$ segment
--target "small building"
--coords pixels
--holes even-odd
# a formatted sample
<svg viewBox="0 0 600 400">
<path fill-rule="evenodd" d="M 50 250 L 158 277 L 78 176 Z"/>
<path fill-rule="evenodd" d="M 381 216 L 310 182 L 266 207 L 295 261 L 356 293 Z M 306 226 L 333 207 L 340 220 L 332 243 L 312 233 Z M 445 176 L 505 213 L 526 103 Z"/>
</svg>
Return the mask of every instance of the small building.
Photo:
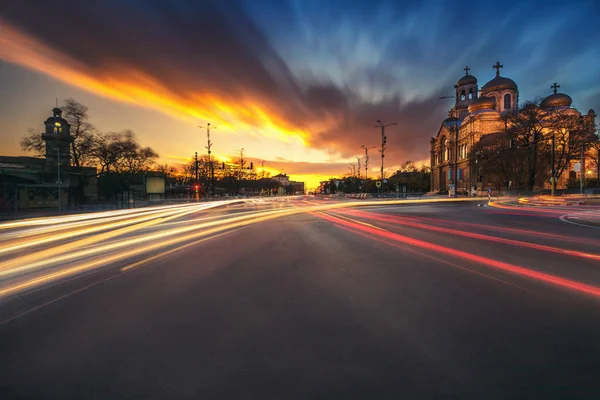
<svg viewBox="0 0 600 400">
<path fill-rule="evenodd" d="M 271 178 L 272 179 L 278 182 L 279 185 L 284 186 L 284 187 L 289 185 L 289 177 L 285 174 L 281 173 L 277 175 L 276 175 Z"/>
</svg>

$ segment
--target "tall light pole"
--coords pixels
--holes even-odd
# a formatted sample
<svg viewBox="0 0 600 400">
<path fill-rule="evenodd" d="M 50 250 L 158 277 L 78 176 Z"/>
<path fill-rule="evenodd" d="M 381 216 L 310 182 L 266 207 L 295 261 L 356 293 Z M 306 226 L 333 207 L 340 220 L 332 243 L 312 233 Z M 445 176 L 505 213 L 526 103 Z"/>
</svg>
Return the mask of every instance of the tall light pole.
<svg viewBox="0 0 600 400">
<path fill-rule="evenodd" d="M 58 211 L 60 214 L 61 210 L 61 187 L 62 185 L 60 171 L 60 147 L 58 147 L 57 150 L 57 181 L 58 203 Z"/>
<path fill-rule="evenodd" d="M 202 129 L 206 129 L 207 135 L 207 144 L 206 148 L 208 152 L 208 160 L 210 172 L 210 190 L 211 196 L 215 197 L 214 196 L 214 167 L 211 158 L 211 151 L 212 143 L 210 139 L 210 134 L 211 124 L 207 123 L 206 127 L 201 126 L 197 126 Z M 216 129 L 216 127 L 212 127 L 212 129 Z"/>
<path fill-rule="evenodd" d="M 358 179 L 361 179 L 361 166 L 360 157 L 358 156 L 356 156 L 357 162 L 357 175 Z"/>
<path fill-rule="evenodd" d="M 385 128 L 390 126 L 397 125 L 397 123 L 396 122 L 389 124 L 385 125 L 379 120 L 377 120 L 377 125 L 374 126 L 381 129 L 381 148 L 379 151 L 381 154 L 381 176 L 380 178 L 383 184 L 384 174 L 384 152 L 386 148 L 387 138 L 385 134 Z"/>
<path fill-rule="evenodd" d="M 364 145 L 361 145 L 361 148 L 365 150 L 365 179 L 368 179 L 368 169 L 369 159 L 368 150 L 376 147 L 374 146 L 370 146 L 368 147 Z"/>
</svg>

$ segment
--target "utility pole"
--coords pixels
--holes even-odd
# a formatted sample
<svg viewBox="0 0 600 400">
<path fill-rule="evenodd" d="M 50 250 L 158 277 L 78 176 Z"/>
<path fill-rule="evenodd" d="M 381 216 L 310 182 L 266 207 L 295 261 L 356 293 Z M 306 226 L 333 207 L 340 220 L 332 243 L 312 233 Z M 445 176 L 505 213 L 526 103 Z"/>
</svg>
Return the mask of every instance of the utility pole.
<svg viewBox="0 0 600 400">
<path fill-rule="evenodd" d="M 206 148 L 208 152 L 208 160 L 210 172 L 210 190 L 211 196 L 215 197 L 214 196 L 214 189 L 215 184 L 214 179 L 214 167 L 211 158 L 211 151 L 212 143 L 210 139 L 210 134 L 211 124 L 207 123 L 206 127 L 201 126 L 197 126 L 202 129 L 206 129 L 207 135 L 207 144 Z M 213 125 L 212 129 L 217 129 Z"/>
<path fill-rule="evenodd" d="M 381 154 L 381 174 L 380 178 L 383 184 L 384 174 L 384 152 L 386 148 L 387 140 L 387 138 L 385 134 L 385 128 L 390 126 L 397 125 L 397 123 L 396 122 L 389 124 L 385 125 L 379 120 L 377 120 L 378 125 L 375 125 L 376 128 L 380 128 L 381 130 L 381 148 L 379 151 Z"/>
<path fill-rule="evenodd" d="M 361 160 L 359 156 L 356 156 L 357 162 L 357 175 L 358 179 L 361 179 Z"/>
<path fill-rule="evenodd" d="M 261 177 L 264 178 L 265 176 L 264 165 L 265 161 L 263 160 L 261 163 Z"/>
<path fill-rule="evenodd" d="M 368 169 L 369 159 L 368 150 L 376 147 L 374 146 L 370 146 L 368 147 L 364 145 L 361 145 L 361 148 L 365 150 L 365 179 L 368 179 Z"/>
</svg>

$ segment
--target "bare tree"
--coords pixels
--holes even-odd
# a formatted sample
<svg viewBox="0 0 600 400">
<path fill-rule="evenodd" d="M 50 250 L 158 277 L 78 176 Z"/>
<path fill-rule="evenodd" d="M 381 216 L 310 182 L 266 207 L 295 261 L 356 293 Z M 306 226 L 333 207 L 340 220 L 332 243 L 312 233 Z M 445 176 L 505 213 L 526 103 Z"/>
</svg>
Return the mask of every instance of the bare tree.
<svg viewBox="0 0 600 400">
<path fill-rule="evenodd" d="M 92 155 L 95 144 L 96 136 L 97 131 L 89 121 L 88 108 L 84 105 L 71 98 L 64 101 L 62 108 L 64 114 L 64 118 L 68 121 L 71 126 L 70 133 L 74 140 L 71 142 L 71 154 L 73 162 L 76 167 L 89 166 L 93 159 Z"/>
<path fill-rule="evenodd" d="M 37 129 L 33 128 L 29 128 L 26 134 L 22 137 L 20 142 L 20 146 L 22 150 L 27 151 L 34 152 L 36 157 L 45 157 L 45 142 L 42 138 L 41 132 Z"/>
<path fill-rule="evenodd" d="M 540 169 L 540 154 L 548 152 L 546 144 L 542 139 L 545 126 L 545 113 L 538 105 L 538 101 L 531 101 L 524 104 L 517 112 L 506 114 L 505 119 L 505 125 L 507 134 L 513 141 L 513 146 L 523 150 L 522 154 L 525 165 L 526 179 L 526 186 L 529 191 L 533 191 L 534 187 L 539 180 L 540 171 L 544 171 L 544 168 Z"/>
</svg>

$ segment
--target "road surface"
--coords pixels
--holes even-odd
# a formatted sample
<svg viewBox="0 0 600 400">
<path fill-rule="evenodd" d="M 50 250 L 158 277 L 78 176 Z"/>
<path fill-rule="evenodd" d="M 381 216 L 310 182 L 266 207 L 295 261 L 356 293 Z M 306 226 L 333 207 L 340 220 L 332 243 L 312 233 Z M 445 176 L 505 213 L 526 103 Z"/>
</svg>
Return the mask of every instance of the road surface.
<svg viewBox="0 0 600 400">
<path fill-rule="evenodd" d="M 568 212 L 560 209 L 496 208 L 472 202 L 390 204 L 374 201 L 355 208 L 353 202 L 306 198 L 196 204 L 48 218 L 0 225 L 0 391 L 2 398 L 121 399 L 343 399 L 456 398 L 463 399 L 600 398 L 600 230 L 567 223 L 558 218 Z"/>
</svg>

